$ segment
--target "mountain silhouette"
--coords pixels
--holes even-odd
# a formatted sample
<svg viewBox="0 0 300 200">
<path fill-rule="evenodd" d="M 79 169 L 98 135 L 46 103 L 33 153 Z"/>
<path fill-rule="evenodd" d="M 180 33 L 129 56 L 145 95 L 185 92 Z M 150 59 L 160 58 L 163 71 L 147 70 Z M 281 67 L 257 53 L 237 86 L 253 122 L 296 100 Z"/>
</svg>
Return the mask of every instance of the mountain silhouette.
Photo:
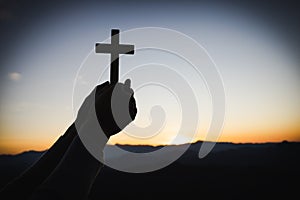
<svg viewBox="0 0 300 200">
<path fill-rule="evenodd" d="M 154 172 L 138 174 L 134 174 L 117 171 L 106 166 L 101 171 L 95 181 L 90 195 L 92 199 L 99 199 L 105 197 L 123 197 L 137 198 L 143 195 L 155 198 L 159 195 L 163 194 L 193 196 L 195 193 L 200 196 L 209 196 L 213 198 L 232 199 L 249 199 L 276 198 L 281 196 L 285 198 L 290 198 L 297 193 L 297 183 L 299 179 L 300 159 L 299 155 L 300 149 L 300 143 L 294 142 L 251 144 L 217 143 L 214 149 L 209 155 L 202 159 L 198 159 L 198 152 L 202 142 L 196 142 L 190 146 L 188 150 L 176 161 L 167 167 Z M 0 183 L 1 187 L 35 162 L 44 152 L 29 151 L 16 155 L 0 155 Z M 183 145 L 161 146 L 155 147 L 143 145 L 136 146 L 128 145 L 118 145 L 119 147 L 128 151 L 137 152 L 147 152 L 154 151 L 162 147 L 169 148 L 171 152 L 188 144 Z"/>
</svg>

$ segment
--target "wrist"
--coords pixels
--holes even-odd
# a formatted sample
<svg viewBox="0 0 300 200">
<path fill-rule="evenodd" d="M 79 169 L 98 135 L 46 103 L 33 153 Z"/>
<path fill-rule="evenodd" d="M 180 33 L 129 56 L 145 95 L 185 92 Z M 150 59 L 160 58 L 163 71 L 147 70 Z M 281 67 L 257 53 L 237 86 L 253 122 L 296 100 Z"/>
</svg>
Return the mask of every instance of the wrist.
<svg viewBox="0 0 300 200">
<path fill-rule="evenodd" d="M 94 155 L 98 155 L 96 157 L 97 159 L 102 161 L 103 159 L 103 150 L 105 146 L 109 139 L 104 132 L 103 128 L 100 125 L 96 117 L 89 117 L 84 123 L 80 124 L 75 123 L 79 138 L 82 142 L 85 147 L 89 152 Z"/>
</svg>

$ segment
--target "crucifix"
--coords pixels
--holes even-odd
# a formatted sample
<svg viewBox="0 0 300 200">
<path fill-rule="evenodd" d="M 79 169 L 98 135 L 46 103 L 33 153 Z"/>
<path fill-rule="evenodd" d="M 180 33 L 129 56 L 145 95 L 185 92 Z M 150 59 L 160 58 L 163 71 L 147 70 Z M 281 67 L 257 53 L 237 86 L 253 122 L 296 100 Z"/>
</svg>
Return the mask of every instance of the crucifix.
<svg viewBox="0 0 300 200">
<path fill-rule="evenodd" d="M 110 83 L 114 84 L 118 82 L 119 76 L 119 54 L 134 54 L 134 45 L 122 44 L 119 43 L 119 32 L 121 32 L 117 29 L 112 29 L 111 32 L 111 44 L 106 44 L 96 43 L 95 48 L 95 52 L 98 53 L 107 53 L 111 54 L 110 74 Z"/>
</svg>

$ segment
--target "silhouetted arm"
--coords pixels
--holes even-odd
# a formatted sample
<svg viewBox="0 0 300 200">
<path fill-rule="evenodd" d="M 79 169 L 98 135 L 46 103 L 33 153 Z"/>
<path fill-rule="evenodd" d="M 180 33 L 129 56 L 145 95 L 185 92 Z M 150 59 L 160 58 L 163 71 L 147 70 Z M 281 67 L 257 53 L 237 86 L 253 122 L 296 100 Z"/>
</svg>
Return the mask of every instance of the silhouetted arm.
<svg viewBox="0 0 300 200">
<path fill-rule="evenodd" d="M 62 158 L 77 134 L 74 122 L 61 137 L 53 144 L 51 148 L 46 151 L 37 162 L 34 163 L 31 167 L 1 190 L 0 197 L 9 197 L 9 199 L 25 199 L 29 198 L 32 193 L 35 189 L 38 186 L 46 179 L 55 168 L 58 164 Z"/>
<path fill-rule="evenodd" d="M 31 196 L 33 192 L 52 172 L 56 168 L 75 137 L 77 136 L 77 131 L 75 127 L 75 121 L 60 138 L 42 155 L 40 159 L 36 162 L 23 173 L 18 177 L 5 186 L 0 192 L 0 199 L 2 199 L 1 197 L 6 197 L 10 199 L 27 199 Z M 82 121 L 85 121 L 88 116 L 88 112 L 91 106 L 88 101 L 96 96 L 90 94 L 86 99 L 81 108 L 80 116 Z M 97 94 L 101 94 L 103 89 L 108 86 L 109 82 L 105 82 L 97 87 Z"/>
<path fill-rule="evenodd" d="M 126 85 L 119 83 L 115 85 L 110 85 L 100 94 L 95 96 L 96 103 L 92 102 L 96 90 L 93 91 L 89 97 L 84 102 L 80 109 L 75 123 L 78 131 L 78 135 L 74 140 L 67 151 L 59 164 L 52 173 L 33 194 L 31 200 L 64 199 L 87 199 L 91 187 L 102 165 L 97 159 L 92 156 L 96 154 L 98 159 L 102 160 L 103 150 L 110 136 L 119 132 L 135 118 L 137 111 L 132 89 L 130 89 L 130 84 Z M 118 110 L 119 114 L 126 117 L 121 118 L 123 123 L 120 126 L 116 124 L 112 111 L 112 102 L 125 106 Z M 89 150 L 93 151 L 93 155 L 86 149 L 81 140 L 81 138 L 85 140 L 89 146 L 94 144 L 93 148 L 89 148 Z M 112 94 L 113 92 L 117 93 L 116 102 L 112 101 Z M 88 115 L 83 117 L 82 113 L 86 113 L 86 109 L 89 110 Z M 101 125 L 100 126 L 99 130 L 95 124 Z M 90 108 L 91 103 L 94 108 Z M 129 115 L 124 115 L 126 113 Z"/>
<path fill-rule="evenodd" d="M 54 199 L 58 200 L 63 199 L 81 199 L 86 199 L 93 183 L 102 165 L 99 161 L 92 156 L 86 149 L 82 143 L 78 135 L 74 140 L 60 163 L 57 167 L 49 177 L 35 192 L 31 199 L 36 200 L 40 199 L 41 200 Z M 105 142 L 103 146 L 104 147 L 106 142 Z"/>
</svg>

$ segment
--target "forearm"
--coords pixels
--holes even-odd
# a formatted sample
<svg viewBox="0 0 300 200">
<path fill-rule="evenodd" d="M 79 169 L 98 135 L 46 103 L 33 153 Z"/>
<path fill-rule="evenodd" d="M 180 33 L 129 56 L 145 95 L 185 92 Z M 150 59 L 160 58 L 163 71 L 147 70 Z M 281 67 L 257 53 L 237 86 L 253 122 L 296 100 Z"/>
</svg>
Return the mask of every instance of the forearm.
<svg viewBox="0 0 300 200">
<path fill-rule="evenodd" d="M 50 176 L 38 189 L 31 198 L 35 200 L 40 199 L 85 199 L 88 195 L 90 189 L 102 165 L 99 161 L 92 156 L 86 149 L 82 143 L 78 135 L 74 140 L 60 163 Z"/>
<path fill-rule="evenodd" d="M 39 160 L 35 163 L 21 175 L 7 185 L 1 192 L 1 196 L 10 196 L 10 199 L 19 199 L 21 196 L 23 200 L 29 197 L 35 189 L 38 186 L 48 177 L 58 164 L 69 147 L 73 140 L 77 134 L 74 122 L 61 137 L 43 154 Z"/>
<path fill-rule="evenodd" d="M 75 127 L 75 126 L 74 122 L 67 130 L 64 135 L 63 135 L 52 145 L 50 149 L 47 150 L 44 154 L 28 171 L 28 172 L 33 173 L 29 176 L 35 175 L 44 176 L 42 177 L 47 178 L 50 174 L 57 166 L 72 143 L 74 139 L 77 135 L 77 131 Z"/>
</svg>

